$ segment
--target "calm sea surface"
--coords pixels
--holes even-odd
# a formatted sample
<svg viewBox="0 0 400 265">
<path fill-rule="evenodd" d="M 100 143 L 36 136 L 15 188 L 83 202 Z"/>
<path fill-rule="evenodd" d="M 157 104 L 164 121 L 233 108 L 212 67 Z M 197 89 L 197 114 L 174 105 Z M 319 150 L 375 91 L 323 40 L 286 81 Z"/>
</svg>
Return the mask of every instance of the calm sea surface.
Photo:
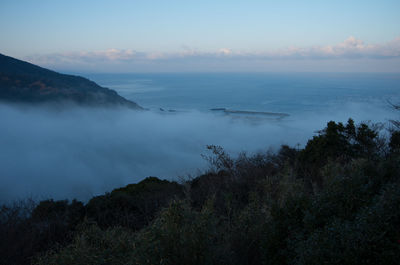
<svg viewBox="0 0 400 265">
<path fill-rule="evenodd" d="M 171 109 L 181 111 L 193 110 L 206 111 L 212 108 L 225 108 L 235 110 L 264 111 L 271 112 L 282 112 L 290 114 L 306 112 L 313 112 L 322 111 L 328 108 L 339 109 L 345 104 L 353 103 L 362 104 L 370 104 L 376 107 L 388 108 L 388 101 L 396 103 L 400 98 L 400 74 L 381 74 L 361 73 L 357 74 L 341 73 L 292 73 L 288 74 L 278 73 L 185 73 L 167 74 L 90 74 L 85 76 L 104 86 L 114 89 L 121 95 L 136 102 L 145 107 L 152 109 Z"/>
</svg>

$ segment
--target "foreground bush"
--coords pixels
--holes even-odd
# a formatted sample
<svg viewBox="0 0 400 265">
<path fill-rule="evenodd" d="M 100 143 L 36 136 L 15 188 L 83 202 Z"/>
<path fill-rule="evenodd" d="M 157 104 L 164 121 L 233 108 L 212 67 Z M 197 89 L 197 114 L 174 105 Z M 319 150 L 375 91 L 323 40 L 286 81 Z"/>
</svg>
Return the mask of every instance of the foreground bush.
<svg viewBox="0 0 400 265">
<path fill-rule="evenodd" d="M 394 131 L 386 143 L 378 137 L 378 131 L 365 124 L 356 125 L 350 120 L 346 125 L 331 122 L 300 151 L 283 145 L 276 153 L 267 152 L 250 156 L 243 154 L 234 159 L 228 156 L 223 149 L 217 146 L 209 146 L 211 167 L 209 172 L 181 184 L 150 178 L 143 181 L 94 198 L 86 206 L 78 202 L 46 201 L 41 203 L 21 221 L 24 225 L 30 222 L 42 223 L 41 227 L 60 227 L 74 237 L 69 237 L 62 233 L 57 236 L 66 240 L 50 240 L 59 244 L 53 247 L 41 248 L 42 253 L 36 256 L 34 264 L 245 264 L 397 264 L 400 259 L 400 156 L 397 149 L 398 135 Z"/>
<path fill-rule="evenodd" d="M 154 217 L 157 212 L 168 205 L 170 201 L 176 198 L 183 198 L 183 187 L 177 183 L 159 179 L 154 177 L 149 177 L 136 184 L 130 184 L 125 187 L 114 190 L 110 193 L 92 198 L 86 205 L 87 217 L 88 219 L 97 223 L 100 227 L 104 228 L 116 226 L 122 226 L 134 229 L 140 229 L 149 223 Z"/>
<path fill-rule="evenodd" d="M 35 260 L 34 264 L 57 264 L 61 265 L 80 264 L 84 265 L 97 264 L 135 264 L 133 263 L 128 263 L 133 260 L 134 239 L 135 239 L 134 233 L 125 228 L 111 228 L 104 231 L 95 225 L 91 225 L 84 227 L 75 238 L 71 244 L 57 252 L 51 251 Z"/>
</svg>

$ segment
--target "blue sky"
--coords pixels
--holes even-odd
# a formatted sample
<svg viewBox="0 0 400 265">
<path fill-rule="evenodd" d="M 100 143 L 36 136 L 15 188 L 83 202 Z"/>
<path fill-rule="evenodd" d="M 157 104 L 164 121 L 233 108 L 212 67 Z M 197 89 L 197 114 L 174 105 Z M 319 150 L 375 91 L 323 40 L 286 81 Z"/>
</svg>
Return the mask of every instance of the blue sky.
<svg viewBox="0 0 400 265">
<path fill-rule="evenodd" d="M 172 1 L 133 1 L 115 0 L 111 1 L 41 0 L 0 0 L 0 53 L 5 54 L 57 69 L 97 72 L 174 71 L 253 71 L 257 70 L 266 71 L 302 71 L 337 71 L 341 69 L 345 71 L 381 71 L 400 72 L 400 1 L 381 0 L 377 1 L 338 1 L 295 1 L 291 0 L 269 1 L 238 1 L 232 0 Z"/>
</svg>

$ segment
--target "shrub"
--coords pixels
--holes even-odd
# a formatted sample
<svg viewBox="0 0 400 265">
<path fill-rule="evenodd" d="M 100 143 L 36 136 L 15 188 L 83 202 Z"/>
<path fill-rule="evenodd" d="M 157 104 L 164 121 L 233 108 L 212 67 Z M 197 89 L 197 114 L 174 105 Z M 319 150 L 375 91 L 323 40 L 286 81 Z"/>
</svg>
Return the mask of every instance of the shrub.
<svg viewBox="0 0 400 265">
<path fill-rule="evenodd" d="M 87 265 L 116 264 L 134 264 L 134 255 L 135 237 L 132 231 L 128 229 L 119 227 L 112 228 L 105 230 L 101 230 L 98 226 L 91 224 L 93 225 L 83 225 L 81 228 L 80 233 L 76 236 L 71 244 L 56 251 L 52 250 L 36 258 L 33 263 L 37 265 L 52 264 L 64 265 L 77 264 Z"/>
<path fill-rule="evenodd" d="M 394 184 L 388 183 L 379 194 L 375 196 L 372 204 L 364 207 L 358 212 L 353 220 L 334 218 L 325 226 L 315 230 L 307 237 L 296 244 L 295 249 L 296 254 L 291 263 L 294 264 L 398 264 L 400 257 L 400 246 L 399 242 L 400 236 L 399 228 L 400 220 L 400 186 L 398 183 Z"/>
<path fill-rule="evenodd" d="M 129 227 L 133 229 L 139 229 L 146 225 L 154 218 L 155 214 L 168 204 L 172 200 L 176 198 L 182 198 L 184 194 L 182 186 L 177 183 L 159 179 L 154 177 L 149 177 L 136 184 L 130 184 L 123 188 L 116 189 L 105 195 L 95 197 L 90 200 L 86 206 L 88 219 L 97 223 L 100 227 L 105 228 L 115 226 L 120 226 Z"/>
</svg>

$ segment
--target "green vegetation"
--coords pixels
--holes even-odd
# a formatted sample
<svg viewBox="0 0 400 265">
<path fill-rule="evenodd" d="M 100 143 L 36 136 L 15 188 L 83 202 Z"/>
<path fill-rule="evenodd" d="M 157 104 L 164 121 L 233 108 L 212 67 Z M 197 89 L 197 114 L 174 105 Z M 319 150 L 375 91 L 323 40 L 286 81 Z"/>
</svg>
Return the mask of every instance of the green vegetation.
<svg viewBox="0 0 400 265">
<path fill-rule="evenodd" d="M 209 146 L 212 155 L 206 159 L 210 162 L 210 169 L 206 174 L 178 183 L 150 177 L 137 184 L 133 184 L 92 199 L 85 205 L 76 201 L 43 201 L 27 209 L 23 208 L 30 203 L 1 208 L 0 223 L 1 252 L 2 264 L 69 264 L 270 264 L 398 264 L 400 254 L 400 132 L 393 129 L 388 137 L 382 137 L 381 126 L 364 124 L 357 125 L 350 119 L 346 124 L 330 122 L 300 150 L 283 145 L 276 153 L 268 152 L 249 156 L 243 153 L 236 158 L 231 157 L 219 146 Z"/>
<path fill-rule="evenodd" d="M 120 96 L 113 90 L 106 88 L 100 86 L 94 82 L 82 77 L 70 75 L 62 74 L 7 56 L 0 54 L 0 101 L 26 103 L 44 103 L 59 104 L 62 102 L 73 102 L 71 103 L 87 106 L 123 106 L 135 109 L 142 109 L 139 105 Z"/>
</svg>

